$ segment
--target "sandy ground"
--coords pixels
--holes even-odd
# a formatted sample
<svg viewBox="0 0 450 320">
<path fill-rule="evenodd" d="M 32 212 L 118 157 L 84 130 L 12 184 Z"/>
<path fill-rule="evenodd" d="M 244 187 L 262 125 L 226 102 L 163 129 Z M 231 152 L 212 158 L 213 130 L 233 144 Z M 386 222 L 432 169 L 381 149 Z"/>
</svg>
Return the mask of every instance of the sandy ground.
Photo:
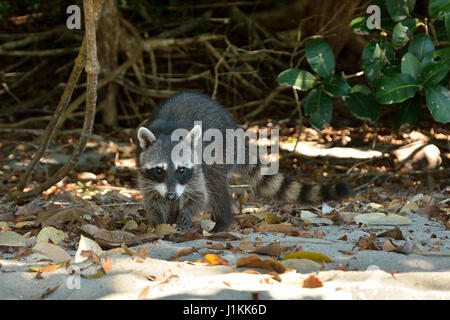
<svg viewBox="0 0 450 320">
<path fill-rule="evenodd" d="M 324 238 L 303 238 L 286 236 L 282 234 L 254 233 L 244 236 L 249 242 L 258 237 L 267 243 L 278 241 L 281 246 L 301 245 L 304 251 L 320 252 L 333 259 L 334 263 L 327 263 L 323 270 L 316 266 L 309 270 L 290 270 L 280 275 L 281 281 L 277 281 L 263 269 L 251 268 L 262 274 L 250 274 L 241 272 L 250 268 L 235 268 L 223 265 L 211 265 L 194 261 L 204 258 L 205 253 L 216 253 L 233 265 L 239 257 L 249 255 L 244 252 L 235 254 L 228 250 L 201 249 L 176 261 L 168 261 L 174 254 L 182 249 L 200 247 L 224 241 L 198 240 L 178 243 L 162 240 L 137 246 L 132 249 L 151 245 L 146 259 L 123 254 L 109 254 L 112 264 L 112 271 L 97 278 L 87 278 L 76 272 L 71 276 L 64 265 L 54 272 L 42 273 L 43 279 L 36 279 L 36 272 L 30 272 L 29 267 L 49 264 L 48 257 L 37 252 L 18 259 L 13 259 L 6 254 L 0 260 L 0 299 L 37 299 L 49 289 L 58 287 L 44 299 L 136 299 L 144 297 L 150 299 L 251 299 L 256 296 L 261 299 L 450 299 L 450 248 L 449 233 L 439 221 L 433 221 L 414 214 L 409 214 L 414 223 L 400 227 L 404 235 L 408 235 L 421 250 L 410 254 L 371 250 L 360 250 L 354 246 L 356 241 L 371 230 L 377 232 L 392 229 L 392 226 L 371 226 L 359 227 L 355 225 L 314 227 L 325 232 Z M 316 275 L 324 285 L 318 288 L 302 288 L 302 282 L 311 275 Z M 77 263 L 71 262 L 75 271 L 86 266 L 86 262 Z M 430 251 L 436 242 L 441 242 L 440 251 Z M 342 254 L 339 250 L 352 251 L 353 255 Z M 230 243 L 237 248 L 240 240 L 235 240 Z M 337 240 L 347 234 L 347 241 Z M 71 256 L 75 257 L 75 251 L 67 250 Z M 233 233 L 236 237 L 243 238 L 243 234 Z M 339 264 L 345 267 L 346 271 L 340 270 Z M 259 255 L 264 259 L 269 256 Z"/>
</svg>

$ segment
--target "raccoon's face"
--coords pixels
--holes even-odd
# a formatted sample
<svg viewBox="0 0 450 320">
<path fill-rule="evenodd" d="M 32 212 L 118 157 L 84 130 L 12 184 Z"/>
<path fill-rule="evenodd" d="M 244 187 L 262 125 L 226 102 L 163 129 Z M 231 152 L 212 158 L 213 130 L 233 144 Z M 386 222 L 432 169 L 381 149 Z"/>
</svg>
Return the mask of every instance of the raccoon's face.
<svg viewBox="0 0 450 320">
<path fill-rule="evenodd" d="M 138 138 L 142 151 L 139 155 L 139 172 L 141 188 L 147 191 L 155 191 L 165 199 L 173 201 L 181 197 L 185 191 L 187 185 L 191 181 L 196 169 L 192 159 L 179 159 L 176 157 L 172 157 L 172 150 L 179 142 L 175 141 L 171 141 L 169 136 L 159 136 L 156 138 L 151 131 L 144 127 L 138 130 Z"/>
</svg>

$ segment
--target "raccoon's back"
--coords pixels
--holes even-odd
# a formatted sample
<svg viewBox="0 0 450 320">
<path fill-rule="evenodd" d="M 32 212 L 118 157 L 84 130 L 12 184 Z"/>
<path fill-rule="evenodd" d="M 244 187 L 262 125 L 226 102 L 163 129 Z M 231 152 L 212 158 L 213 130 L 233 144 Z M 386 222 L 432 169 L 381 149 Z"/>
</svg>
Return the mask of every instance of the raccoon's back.
<svg viewBox="0 0 450 320">
<path fill-rule="evenodd" d="M 169 98 L 157 109 L 153 113 L 151 117 L 144 126 L 148 127 L 152 132 L 170 135 L 174 129 L 183 128 L 189 130 L 193 128 L 195 121 L 202 121 L 202 131 L 212 128 L 218 129 L 222 132 L 225 132 L 225 129 L 236 129 L 238 126 L 231 116 L 220 104 L 204 94 L 188 91 L 182 91 Z"/>
</svg>

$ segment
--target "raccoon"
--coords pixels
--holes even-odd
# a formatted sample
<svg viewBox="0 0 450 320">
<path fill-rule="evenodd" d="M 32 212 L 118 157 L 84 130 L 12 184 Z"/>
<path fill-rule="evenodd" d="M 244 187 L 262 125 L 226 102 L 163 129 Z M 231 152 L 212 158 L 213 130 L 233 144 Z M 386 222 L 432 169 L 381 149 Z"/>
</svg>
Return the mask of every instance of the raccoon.
<svg viewBox="0 0 450 320">
<path fill-rule="evenodd" d="M 336 200 L 349 196 L 349 190 L 346 184 L 342 182 L 324 185 L 303 183 L 281 173 L 270 175 L 263 175 L 262 170 L 265 165 L 261 163 L 228 164 L 224 161 L 210 164 L 195 161 L 197 147 L 205 147 L 209 142 L 202 138 L 202 133 L 209 129 L 219 130 L 224 136 L 227 129 L 239 129 L 238 125 L 221 105 L 207 96 L 196 92 L 183 91 L 167 99 L 137 131 L 138 150 L 137 155 L 138 185 L 143 197 L 143 204 L 150 222 L 155 226 L 162 223 L 176 223 L 178 227 L 185 229 L 190 227 L 193 216 L 202 211 L 210 211 L 215 222 L 212 232 L 227 231 L 233 220 L 230 192 L 228 188 L 228 181 L 233 174 L 238 174 L 252 184 L 260 195 L 294 203 L 314 203 L 331 200 Z M 192 151 L 190 155 L 178 158 L 173 156 L 174 149 L 181 146 Z M 173 141 L 171 134 L 178 129 L 183 129 L 187 133 L 178 141 Z M 224 144 L 224 153 L 217 156 L 225 158 L 229 151 Z M 195 121 L 201 121 L 201 126 L 195 125 Z M 248 140 L 244 148 L 248 149 Z"/>
</svg>

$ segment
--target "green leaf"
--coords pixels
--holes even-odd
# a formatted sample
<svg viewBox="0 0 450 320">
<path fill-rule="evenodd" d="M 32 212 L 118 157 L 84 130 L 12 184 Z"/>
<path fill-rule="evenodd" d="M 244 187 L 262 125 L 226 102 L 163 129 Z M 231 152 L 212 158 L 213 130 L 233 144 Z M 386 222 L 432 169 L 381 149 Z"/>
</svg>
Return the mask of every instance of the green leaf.
<svg viewBox="0 0 450 320">
<path fill-rule="evenodd" d="M 386 5 L 388 12 L 390 16 L 394 22 L 398 22 L 410 17 L 415 5 L 416 0 L 386 0 Z"/>
<path fill-rule="evenodd" d="M 401 47 L 405 45 L 409 40 L 409 37 L 412 36 L 416 28 L 416 23 L 417 25 L 416 19 L 412 18 L 408 18 L 396 24 L 393 30 L 392 37 L 392 44 L 396 47 Z"/>
<path fill-rule="evenodd" d="M 281 84 L 286 84 L 293 87 L 297 88 L 301 90 L 308 90 L 314 87 L 316 80 L 314 76 L 310 72 L 303 70 L 293 69 L 289 69 L 282 72 L 278 75 L 278 82 L 281 86 Z"/>
<path fill-rule="evenodd" d="M 378 6 L 381 10 L 381 25 L 382 29 L 387 30 L 392 32 L 393 28 L 394 28 L 395 24 L 391 18 L 390 18 L 386 5 L 386 0 L 373 0 L 373 4 Z"/>
<path fill-rule="evenodd" d="M 439 61 L 446 64 L 450 69 L 450 47 L 448 48 L 440 49 L 433 52 L 429 54 L 425 57 L 424 58 L 421 63 L 421 69 L 423 69 L 428 65 L 434 61 L 435 62 Z"/>
<path fill-rule="evenodd" d="M 399 73 L 401 73 L 401 65 L 399 64 L 390 64 L 385 67 L 382 72 L 382 77 L 376 80 L 379 80 L 386 77 L 392 77 Z M 376 84 L 376 82 L 373 83 Z"/>
<path fill-rule="evenodd" d="M 428 14 L 430 18 L 437 19 L 439 18 L 444 17 L 445 14 L 450 12 L 450 2 L 447 0 L 430 0 L 429 3 L 428 10 Z"/>
<path fill-rule="evenodd" d="M 418 120 L 420 108 L 420 100 L 419 96 L 416 96 L 411 99 L 404 101 L 400 106 L 396 113 L 395 118 L 395 129 L 398 130 L 402 125 L 406 124 L 415 125 Z"/>
<path fill-rule="evenodd" d="M 333 52 L 330 46 L 324 41 L 320 39 L 314 39 L 309 41 L 308 41 L 305 47 L 306 58 L 311 68 L 324 78 L 326 79 L 330 77 L 334 74 L 335 68 L 335 61 Z"/>
<path fill-rule="evenodd" d="M 421 33 L 417 35 L 411 40 L 407 51 L 413 54 L 421 61 L 425 56 L 434 51 L 435 47 L 432 38 L 424 33 Z"/>
<path fill-rule="evenodd" d="M 442 59 L 437 60 L 436 59 L 431 59 L 430 63 L 424 66 L 424 67 L 421 71 L 421 75 L 420 80 L 424 87 L 433 86 L 439 83 L 443 79 L 444 79 L 448 72 L 449 68 L 445 63 L 441 61 Z"/>
<path fill-rule="evenodd" d="M 412 78 L 417 79 L 419 74 L 420 68 L 420 63 L 418 59 L 412 54 L 408 52 L 407 51 L 401 60 L 401 73 L 410 75 Z"/>
<path fill-rule="evenodd" d="M 369 29 L 367 26 L 367 17 L 357 17 L 350 22 L 350 27 L 353 33 L 361 35 L 367 35 L 375 33 L 378 30 L 374 29 Z"/>
<path fill-rule="evenodd" d="M 400 22 L 395 25 L 392 36 L 392 44 L 396 47 L 401 47 L 405 45 L 409 40 L 408 35 L 407 37 L 408 28 L 407 26 L 403 26 L 401 22 Z"/>
<path fill-rule="evenodd" d="M 323 82 L 323 86 L 324 90 L 332 95 L 332 96 L 337 97 L 341 97 L 348 94 L 350 90 L 350 86 L 349 86 L 348 82 L 341 77 L 337 75 L 333 75 L 330 79 L 326 80 Z"/>
<path fill-rule="evenodd" d="M 355 85 L 351 88 L 350 93 L 361 93 L 365 95 L 368 95 L 372 93 L 369 87 L 368 87 L 364 85 L 356 84 L 358 85 Z"/>
<path fill-rule="evenodd" d="M 332 116 L 332 103 L 331 98 L 324 94 L 321 89 L 313 89 L 306 98 L 305 105 L 305 114 L 310 117 L 310 122 L 313 127 L 320 129 L 326 124 L 330 123 Z"/>
<path fill-rule="evenodd" d="M 427 106 L 433 117 L 437 121 L 443 123 L 450 123 L 450 90 L 440 85 L 435 85 L 437 86 L 425 88 L 425 94 L 426 98 Z"/>
<path fill-rule="evenodd" d="M 358 92 L 351 94 L 345 98 L 344 103 L 354 115 L 360 119 L 365 120 L 369 120 L 373 122 L 377 121 L 378 117 L 378 111 L 376 102 L 375 97 L 371 94 L 365 94 Z"/>
<path fill-rule="evenodd" d="M 366 79 L 370 82 L 374 81 L 379 75 L 385 66 L 386 66 L 393 62 L 395 53 L 394 49 L 390 43 L 382 39 L 381 41 L 371 40 L 368 44 L 363 51 L 361 58 L 363 70 L 364 70 Z"/>
<path fill-rule="evenodd" d="M 418 86 L 413 78 L 407 74 L 397 74 L 392 77 L 386 77 L 381 79 L 376 85 L 376 96 L 379 103 L 384 104 L 400 103 L 414 96 L 418 90 Z"/>
<path fill-rule="evenodd" d="M 450 67 L 450 47 L 446 48 L 445 48 L 437 50 L 434 53 L 435 56 L 439 56 L 442 60 L 441 61 L 445 63 Z"/>
</svg>

